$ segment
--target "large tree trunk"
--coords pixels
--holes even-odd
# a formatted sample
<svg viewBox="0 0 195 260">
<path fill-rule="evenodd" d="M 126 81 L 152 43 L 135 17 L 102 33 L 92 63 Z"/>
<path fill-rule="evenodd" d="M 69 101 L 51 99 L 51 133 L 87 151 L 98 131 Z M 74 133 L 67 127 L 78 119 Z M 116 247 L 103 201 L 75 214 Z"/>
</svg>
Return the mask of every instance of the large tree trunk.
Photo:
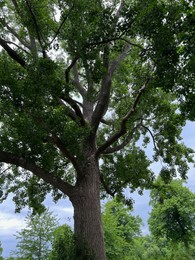
<svg viewBox="0 0 195 260">
<path fill-rule="evenodd" d="M 92 155 L 86 162 L 85 159 L 82 167 L 83 175 L 78 178 L 74 194 L 70 199 L 71 199 L 74 209 L 74 230 L 76 238 L 77 244 L 81 250 L 79 252 L 79 259 L 87 259 L 87 255 L 85 255 L 86 250 L 88 250 L 88 253 L 94 257 L 89 259 L 102 260 L 106 260 L 105 255 L 103 233 L 101 217 L 100 198 L 100 193 L 99 189 L 100 187 L 99 168 L 97 160 L 96 161 Z"/>
</svg>

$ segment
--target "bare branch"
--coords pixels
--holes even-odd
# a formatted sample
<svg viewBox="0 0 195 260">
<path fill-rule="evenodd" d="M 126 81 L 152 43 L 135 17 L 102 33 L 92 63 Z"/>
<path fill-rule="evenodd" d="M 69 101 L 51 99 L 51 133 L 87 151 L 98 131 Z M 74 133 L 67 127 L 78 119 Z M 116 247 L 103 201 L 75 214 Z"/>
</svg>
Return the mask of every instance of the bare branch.
<svg viewBox="0 0 195 260">
<path fill-rule="evenodd" d="M 5 40 L 1 38 L 0 39 L 0 44 L 7 52 L 12 59 L 13 59 L 23 67 L 25 67 L 25 60 L 14 50 L 10 47 L 9 46 Z"/>
<path fill-rule="evenodd" d="M 18 155 L 13 154 L 8 152 L 0 151 L 0 162 L 2 162 L 14 165 L 20 167 L 29 171 L 36 175 L 38 177 L 44 180 L 45 182 L 50 184 L 61 191 L 65 194 L 69 196 L 71 196 L 71 195 L 73 191 L 73 186 L 68 183 L 63 181 L 62 179 L 56 176 L 53 176 L 50 172 L 46 171 L 45 170 L 38 166 L 33 162 L 28 159 L 25 158 Z"/>
<path fill-rule="evenodd" d="M 121 121 L 120 128 L 114 135 L 109 138 L 108 139 L 98 150 L 96 154 L 96 156 L 99 156 L 100 154 L 101 153 L 109 147 L 115 142 L 122 136 L 126 134 L 127 131 L 126 128 L 127 121 L 135 114 L 137 106 L 141 98 L 150 79 L 148 79 L 139 91 L 134 101 L 134 103 L 130 110 L 128 112 L 123 118 Z"/>
</svg>

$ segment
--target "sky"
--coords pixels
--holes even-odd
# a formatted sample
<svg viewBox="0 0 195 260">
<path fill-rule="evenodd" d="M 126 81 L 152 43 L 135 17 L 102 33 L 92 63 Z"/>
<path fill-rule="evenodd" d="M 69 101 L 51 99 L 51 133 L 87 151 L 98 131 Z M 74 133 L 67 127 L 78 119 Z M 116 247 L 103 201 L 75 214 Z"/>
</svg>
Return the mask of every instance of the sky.
<svg viewBox="0 0 195 260">
<path fill-rule="evenodd" d="M 27 208 L 23 209 L 19 215 L 14 213 L 15 206 L 10 195 L 7 200 L 0 204 L 0 240 L 2 244 L 3 250 L 3 257 L 9 257 L 11 251 L 15 249 L 16 244 L 16 240 L 14 236 L 18 230 L 19 231 L 26 226 L 24 220 L 28 212 Z M 50 212 L 52 212 L 58 217 L 60 225 L 65 223 L 73 227 L 73 209 L 71 204 L 68 199 L 58 201 L 56 205 L 52 200 L 52 198 L 48 195 L 45 201 L 45 206 L 49 208 Z M 151 207 L 148 206 L 149 200 L 149 191 L 145 191 L 143 196 L 141 196 L 136 193 L 130 195 L 135 202 L 134 205 L 134 210 L 133 214 L 138 215 L 142 218 L 144 225 L 142 228 L 142 232 L 144 235 L 148 233 L 147 221 Z M 195 122 L 188 122 L 184 128 L 182 134 L 183 140 L 185 144 L 195 150 Z M 195 168 L 191 163 L 190 168 L 188 175 L 188 180 L 186 185 L 191 191 L 195 192 Z M 155 164 L 151 167 L 154 172 L 159 172 L 159 164 Z"/>
</svg>

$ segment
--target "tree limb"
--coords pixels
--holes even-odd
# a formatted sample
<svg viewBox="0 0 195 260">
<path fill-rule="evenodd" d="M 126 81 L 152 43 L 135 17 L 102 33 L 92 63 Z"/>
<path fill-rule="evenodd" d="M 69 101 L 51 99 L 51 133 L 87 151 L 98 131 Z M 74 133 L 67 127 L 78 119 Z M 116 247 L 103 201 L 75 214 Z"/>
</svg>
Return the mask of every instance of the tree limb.
<svg viewBox="0 0 195 260">
<path fill-rule="evenodd" d="M 78 105 L 77 104 L 72 98 L 64 96 L 60 96 L 61 101 L 62 100 L 71 106 L 74 110 L 76 114 L 78 120 L 83 127 L 85 125 L 85 121 L 83 117 L 82 113 Z"/>
<path fill-rule="evenodd" d="M 8 25 L 8 24 L 4 19 L 0 19 L 2 24 L 4 25 L 11 34 L 17 38 L 20 43 L 28 49 L 30 49 L 30 45 L 20 37 L 16 31 Z"/>
<path fill-rule="evenodd" d="M 9 40 L 5 41 L 9 44 L 16 46 L 17 48 L 21 50 L 27 54 L 29 54 L 29 52 L 17 44 L 11 41 L 7 41 Z"/>
<path fill-rule="evenodd" d="M 139 125 L 136 125 L 130 133 L 122 143 L 114 147 L 110 147 L 109 143 L 106 142 L 110 139 L 108 139 L 102 146 L 100 146 L 97 151 L 97 156 L 99 156 L 101 154 L 108 154 L 116 152 L 122 149 L 128 144 L 129 144 L 133 137 L 133 135 L 135 131 L 141 124 L 137 124 Z"/>
<path fill-rule="evenodd" d="M 154 147 L 157 152 L 158 150 L 156 143 L 155 138 L 151 130 L 147 127 L 142 124 L 140 125 L 147 130 L 150 134 L 152 138 Z"/>
<path fill-rule="evenodd" d="M 75 57 L 72 61 L 71 63 L 65 71 L 66 84 L 67 83 L 69 83 L 69 75 L 70 71 L 73 67 L 78 59 L 78 57 Z"/>
<path fill-rule="evenodd" d="M 112 77 L 115 71 L 118 67 L 120 63 L 127 55 L 130 49 L 130 45 L 128 44 L 126 44 L 123 51 L 111 64 L 109 68 L 102 81 L 102 84 L 100 92 L 98 98 L 98 102 L 93 113 L 92 118 L 92 125 L 94 129 L 94 131 L 96 131 L 99 124 L 108 107 L 109 99 L 110 98 L 111 82 Z"/>
<path fill-rule="evenodd" d="M 100 171 L 100 180 L 106 192 L 114 198 L 115 194 L 116 193 L 111 191 L 111 190 L 104 180 L 104 177 L 102 173 Z"/>
<path fill-rule="evenodd" d="M 149 81 L 149 79 L 148 79 L 139 91 L 134 101 L 134 103 L 130 110 L 128 112 L 123 118 L 121 121 L 120 128 L 114 135 L 107 139 L 107 140 L 98 150 L 96 154 L 96 156 L 98 156 L 110 146 L 115 142 L 122 136 L 126 134 L 127 130 L 126 129 L 127 120 L 128 122 L 129 118 L 135 114 L 137 106 L 142 96 Z"/>
<path fill-rule="evenodd" d="M 79 75 L 76 62 L 75 63 L 73 66 L 74 78 L 74 80 L 72 80 L 73 83 L 81 95 L 84 96 L 86 95 L 86 91 L 82 86 L 79 80 Z"/>
<path fill-rule="evenodd" d="M 49 46 L 52 44 L 60 32 L 61 29 L 68 18 L 70 14 L 74 7 L 74 3 L 73 5 L 70 9 L 68 13 L 63 19 L 56 32 L 52 40 L 50 41 Z"/>
<path fill-rule="evenodd" d="M 56 176 L 53 176 L 50 172 L 46 171 L 40 167 L 38 166 L 33 162 L 25 158 L 8 152 L 0 151 L 0 162 L 11 164 L 22 168 L 27 170 L 31 172 L 37 176 L 38 177 L 42 179 L 47 183 L 58 189 L 64 193 L 65 194 L 69 196 L 72 194 L 73 190 L 73 186 L 66 182 L 65 182 L 60 178 Z"/>
<path fill-rule="evenodd" d="M 10 57 L 18 63 L 23 67 L 25 67 L 25 60 L 18 54 L 17 53 L 17 52 L 10 47 L 9 46 L 5 40 L 0 37 L 0 45 L 6 50 Z"/>
<path fill-rule="evenodd" d="M 61 140 L 55 133 L 51 133 L 51 137 L 49 137 L 49 141 L 50 139 L 52 143 L 56 145 L 64 156 L 70 160 L 78 174 L 80 173 L 80 169 L 77 162 L 76 158 L 70 154 L 70 153 L 65 147 Z"/>
<path fill-rule="evenodd" d="M 31 7 L 31 4 L 29 0 L 24 1 L 26 2 L 27 6 L 28 7 L 33 20 L 35 26 L 35 30 L 37 35 L 37 38 L 42 50 L 43 56 L 45 59 L 46 57 L 46 53 L 42 43 L 40 32 L 40 30 L 36 20 L 36 18 L 33 11 Z"/>
</svg>

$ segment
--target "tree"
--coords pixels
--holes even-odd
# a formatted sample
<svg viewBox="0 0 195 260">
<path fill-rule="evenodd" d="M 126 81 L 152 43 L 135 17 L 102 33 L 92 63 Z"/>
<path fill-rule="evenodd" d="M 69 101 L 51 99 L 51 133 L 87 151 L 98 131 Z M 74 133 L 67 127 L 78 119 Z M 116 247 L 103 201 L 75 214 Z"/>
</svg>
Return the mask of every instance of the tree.
<svg viewBox="0 0 195 260">
<path fill-rule="evenodd" d="M 182 182 L 178 180 L 174 180 L 169 184 L 165 185 L 162 181 L 158 181 L 157 188 L 151 192 L 151 204 L 153 207 L 148 223 L 152 234 L 156 237 L 165 237 L 169 240 L 176 244 L 182 242 L 184 245 L 189 256 L 191 255 L 190 249 L 190 245 L 193 241 L 194 243 L 195 233 L 195 194 L 190 191 L 187 187 L 182 186 Z"/>
<path fill-rule="evenodd" d="M 0 260 L 4 260 L 3 259 L 2 255 L 3 249 L 1 245 L 1 241 L 0 243 Z"/>
<path fill-rule="evenodd" d="M 74 260 L 75 258 L 75 244 L 73 231 L 71 229 L 68 225 L 63 225 L 58 227 L 57 227 L 54 232 L 54 238 L 52 244 L 52 250 L 49 257 L 49 260 L 62 260 L 60 259 L 67 260 Z"/>
<path fill-rule="evenodd" d="M 58 223 L 58 221 L 56 217 L 50 211 L 49 213 L 48 209 L 40 215 L 39 214 L 33 215 L 32 214 L 28 214 L 26 218 L 26 227 L 19 232 L 17 232 L 16 238 L 18 242 L 16 246 L 17 250 L 13 252 L 14 256 L 17 256 L 22 259 L 29 259 L 48 260 L 51 249 L 51 244 L 53 240 L 54 235 L 53 233 Z"/>
<path fill-rule="evenodd" d="M 146 146 L 150 139 L 154 142 L 154 160 L 160 159 L 166 168 L 166 178 L 174 176 L 177 168 L 182 177 L 186 176 L 191 151 L 180 142 L 180 134 L 186 118 L 193 119 L 194 81 L 194 48 L 194 2 L 185 1 L 121 0 L 103 1 L 97 0 L 91 1 L 77 0 L 62 1 L 52 0 L 3 0 L 0 4 L 1 11 L 0 22 L 0 105 L 1 112 L 0 137 L 0 162 L 2 162 L 2 172 L 0 176 L 1 200 L 5 199 L 10 192 L 15 193 L 16 211 L 27 205 L 38 211 L 47 193 L 52 192 L 55 201 L 64 196 L 69 196 L 74 208 L 74 230 L 78 243 L 85 241 L 92 255 L 95 254 L 95 259 L 104 260 L 105 256 L 100 205 L 100 191 L 125 200 L 123 193 L 124 189 L 129 188 L 131 192 L 138 188 L 140 193 L 145 187 L 149 188 L 154 176 L 149 168 L 150 162 L 142 149 L 137 146 L 140 136 Z"/>
<path fill-rule="evenodd" d="M 137 216 L 132 216 L 129 208 L 124 206 L 123 203 L 118 203 L 116 199 L 107 202 L 104 206 L 102 216 L 104 232 L 105 241 L 106 255 L 106 259 L 110 259 L 114 260 L 121 259 L 129 259 L 130 255 L 132 257 L 131 253 L 131 249 L 134 245 L 134 240 L 136 237 L 141 235 L 140 227 L 142 220 Z"/>
</svg>

